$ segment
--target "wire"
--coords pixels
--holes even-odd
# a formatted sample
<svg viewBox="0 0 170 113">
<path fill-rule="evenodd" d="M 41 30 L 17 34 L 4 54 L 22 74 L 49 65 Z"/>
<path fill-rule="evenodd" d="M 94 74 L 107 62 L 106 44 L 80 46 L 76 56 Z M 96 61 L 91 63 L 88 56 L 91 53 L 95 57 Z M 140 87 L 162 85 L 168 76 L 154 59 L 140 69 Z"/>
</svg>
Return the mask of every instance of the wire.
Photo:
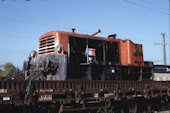
<svg viewBox="0 0 170 113">
<path fill-rule="evenodd" d="M 57 28 L 68 29 L 72 29 L 68 27 L 59 26 L 51 25 L 44 24 L 33 22 L 22 20 L 11 19 L 9 18 L 0 17 L 0 20 L 10 21 L 15 22 L 25 23 L 29 24 L 38 25 L 46 27 L 52 27 Z M 94 33 L 86 30 L 82 30 L 80 29 L 76 31 L 81 31 L 85 33 Z M 0 34 L 1 35 L 11 36 L 16 37 L 26 37 L 24 36 L 17 36 L 5 34 Z M 100 33 L 107 36 L 110 34 L 108 34 Z M 145 40 L 147 42 L 150 40 Z M 139 33 L 142 34 L 144 33 Z M 30 38 L 30 37 L 29 36 L 29 38 Z"/>
<path fill-rule="evenodd" d="M 0 34 L 1 36 L 7 36 L 12 38 L 20 38 L 20 39 L 22 38 L 22 39 L 25 39 L 26 38 L 26 39 L 32 39 L 30 37 L 20 36 L 20 35 L 11 35 L 11 34 Z M 134 40 L 134 42 L 139 41 L 138 43 L 142 43 L 144 42 L 150 44 L 150 43 L 153 43 L 153 41 L 145 40 L 144 39 L 140 39 L 140 41 L 136 39 L 131 39 L 131 40 Z M 124 37 L 124 36 L 119 35 L 117 36 L 118 38 L 122 39 L 122 37 Z M 104 34 L 104 35 L 107 35 L 108 36 L 109 34 Z M 86 33 L 90 31 L 85 31 Z M 81 30 L 80 30 L 81 31 Z M 103 34 L 103 33 L 102 34 Z"/>
<path fill-rule="evenodd" d="M 136 3 L 131 1 L 126 0 L 122 0 L 130 4 L 132 4 L 146 9 L 152 10 L 152 11 L 160 13 L 168 16 L 170 14 L 163 11 L 152 8 L 147 6 Z"/>
<path fill-rule="evenodd" d="M 15 10 L 24 12 L 28 12 L 32 14 L 37 14 L 45 16 L 54 18 L 62 20 L 71 21 L 78 23 L 82 23 L 90 25 L 93 25 L 101 27 L 105 27 L 111 29 L 116 29 L 114 28 L 118 29 L 125 30 L 127 31 L 136 33 L 141 34 L 142 32 L 137 31 L 124 28 L 122 28 L 114 26 L 115 27 L 101 24 L 98 24 L 90 22 L 82 21 L 74 19 L 67 18 L 63 17 L 56 16 L 43 13 L 33 11 L 22 9 L 10 7 L 5 6 L 7 7 L 1 6 L 0 5 L 1 8 L 5 8 Z M 142 33 L 145 34 L 152 35 L 152 36 L 155 34 Z M 41 23 L 40 25 L 42 25 Z"/>
<path fill-rule="evenodd" d="M 32 39 L 29 37 L 16 35 L 6 34 L 0 34 L 2 36 L 7 36 L 13 38 L 17 38 L 22 39 L 20 38 L 25 39 Z"/>
<path fill-rule="evenodd" d="M 149 1 L 143 0 L 141 0 L 141 1 L 151 5 L 155 7 L 156 7 L 166 10 L 166 11 L 170 9 L 169 8 L 165 8 L 159 5 L 153 3 Z"/>
<path fill-rule="evenodd" d="M 42 26 L 46 27 L 50 27 L 51 29 L 51 27 L 55 28 L 66 29 L 71 29 L 71 27 L 67 27 L 52 25 L 44 24 L 33 22 L 22 20 L 18 20 L 4 17 L 0 17 L 0 20 L 10 21 L 15 22 L 25 23 L 30 24 Z M 90 31 L 88 31 L 79 29 L 80 30 L 76 30 L 79 31 L 86 32 L 86 33 Z M 91 33 L 93 33 L 92 31 Z"/>
<path fill-rule="evenodd" d="M 25 23 L 30 24 L 35 24 L 33 25 L 37 24 L 35 25 L 40 25 L 48 27 L 51 27 L 51 25 L 42 24 L 36 23 L 34 21 L 34 23 L 26 21 L 12 19 L 0 17 L 0 19 L 5 20 L 17 22 Z M 2 36 L 7 36 L 19 38 L 23 38 L 23 37 L 31 39 L 30 38 L 30 37 L 21 36 L 17 35 L 5 34 L 0 34 Z M 77 30 L 80 31 L 84 31 L 86 33 L 90 31 L 81 30 Z M 31 30 L 35 31 L 35 29 L 29 29 L 25 28 L 28 30 Z M 107 36 L 110 34 L 108 34 L 100 33 Z M 123 36 L 119 36 L 118 34 L 118 38 L 119 37 L 122 39 Z M 13 28 L 17 26 L 13 26 L 11 27 L 10 25 L 11 28 Z M 59 27 L 57 26 L 53 26 L 52 24 L 52 27 Z M 21 30 L 26 29 L 22 27 Z M 148 42 L 148 40 L 144 40 L 147 42 Z M 67 27 L 63 27 L 61 28 L 65 28 Z M 152 43 L 154 42 L 149 41 Z M 8 26 L 9 28 L 9 24 Z M 6 25 L 5 27 L 7 27 Z M 93 33 L 92 31 L 91 33 Z M 143 39 L 142 41 L 144 41 Z M 40 30 L 39 29 L 39 31 L 40 31 Z"/>
<path fill-rule="evenodd" d="M 5 20 L 17 22 L 26 23 L 30 24 L 39 25 L 47 27 L 54 27 L 57 28 L 55 27 L 61 28 L 65 28 L 63 29 L 67 28 L 65 29 L 71 29 L 69 27 L 65 27 L 59 26 L 50 25 L 38 23 L 26 21 L 13 19 L 8 18 L 0 17 L 1 20 Z M 54 16 L 41 13 L 34 12 L 34 13 L 41 14 L 42 15 L 56 18 L 61 19 L 65 19 L 65 18 L 58 17 Z M 95 25 L 99 25 L 99 24 L 97 24 L 86 22 L 69 19 L 67 19 L 66 20 L 79 22 L 83 23 Z M 22 38 L 26 36 L 18 36 L 17 36 L 5 34 L 0 34 L 3 35 L 8 36 L 17 37 L 21 38 L 22 37 Z M 132 32 L 136 33 L 140 33 L 141 35 L 141 32 L 132 31 L 130 30 Z M 111 26 L 107 26 L 107 28 L 114 28 Z M 89 32 L 89 31 L 80 30 L 80 31 Z M 26 11 L 29 12 L 33 13 L 33 12 L 34 11 Z M 123 28 L 118 28 L 121 29 L 125 29 Z M 148 43 L 148 39 L 146 42 Z M 103 26 L 104 25 L 101 25 L 99 26 Z M 17 10 L 19 10 L 18 8 Z M 105 24 L 104 27 L 105 26 L 106 26 Z M 30 40 L 30 37 L 29 38 Z"/>
<path fill-rule="evenodd" d="M 60 28 L 67 28 L 65 27 L 58 26 L 52 25 L 44 24 L 32 22 L 27 21 L 23 20 L 19 20 L 13 19 L 8 18 L 0 17 L 1 20 L 6 20 L 15 22 L 26 23 L 30 24 L 43 26 L 48 27 L 52 27 L 57 28 L 55 27 Z"/>
<path fill-rule="evenodd" d="M 29 31 L 27 30 L 32 31 L 36 31 L 43 32 L 44 30 L 39 29 L 35 29 L 24 27 L 17 26 L 9 25 L 4 25 L 3 28 L 5 27 L 9 29 L 10 28 L 12 28 L 13 30 L 13 28 L 21 30 L 23 30 L 26 31 L 24 30 Z M 2 25 L 1 24 L 1 26 L 2 26 Z"/>
<path fill-rule="evenodd" d="M 26 39 L 28 39 L 32 40 L 33 38 L 23 36 L 19 35 L 15 35 L 7 34 L 1 34 L 0 32 L 0 36 L 5 36 L 12 38 Z M 140 40 L 134 39 L 130 39 L 133 40 L 135 42 L 140 41 L 137 43 L 143 43 L 143 42 L 148 43 L 144 45 L 149 45 L 153 43 L 152 41 L 146 40 L 143 39 L 139 41 Z M 119 35 L 118 37 L 123 40 Z M 5 38 L 6 38 L 7 37 L 5 37 Z M 37 39 L 38 39 L 38 38 L 37 37 Z"/>
<path fill-rule="evenodd" d="M 71 21 L 84 23 L 88 24 L 93 25 L 105 26 L 109 28 L 114 28 L 111 26 L 103 25 L 99 24 L 101 25 L 93 23 L 89 22 L 88 22 L 77 20 L 66 18 L 56 16 L 42 13 L 38 12 L 36 12 L 28 10 L 15 8 L 9 7 L 0 6 L 1 8 L 5 8 L 15 10 L 27 12 L 37 14 L 46 16 L 51 17 L 58 19 Z M 60 28 L 64 28 L 69 29 L 67 26 L 67 28 L 65 27 L 50 25 L 43 24 L 32 22 L 31 22 L 20 20 L 9 19 L 8 17 L 8 19 L 6 18 L 1 17 L 1 19 L 11 21 L 20 22 L 25 23 L 32 24 L 36 25 L 34 24 L 48 27 L 55 27 L 56 29 L 56 27 Z M 135 33 L 140 33 L 141 35 L 141 32 L 131 31 Z M 128 2 L 130 1 L 125 0 L 124 1 Z M 135 4 L 134 3 L 134 2 L 130 2 L 131 3 Z M 123 28 L 118 28 L 121 29 L 125 29 Z M 84 32 L 88 32 L 90 31 L 86 31 Z"/>
<path fill-rule="evenodd" d="M 0 20 L 10 21 L 24 23 L 30 24 L 43 26 L 48 27 L 52 27 L 56 28 L 57 27 L 65 29 L 71 29 L 71 28 L 59 26 L 51 25 L 44 24 L 32 22 L 27 21 L 23 20 L 25 21 L 21 20 L 12 19 L 8 18 L 0 17 Z M 4 36 L 8 36 L 22 38 L 26 36 L 23 36 L 11 35 L 7 34 L 0 34 L 0 35 Z M 76 30 L 78 31 L 82 31 L 86 33 L 88 32 L 89 33 L 94 33 L 89 31 L 83 30 L 79 29 L 81 30 Z M 107 36 L 110 34 L 108 34 L 100 33 Z M 149 40 L 145 40 L 146 42 L 149 42 Z M 30 37 L 25 37 L 28 38 L 30 39 Z M 150 42 L 152 43 L 151 40 Z M 143 41 L 144 41 L 144 40 L 143 40 Z"/>
</svg>

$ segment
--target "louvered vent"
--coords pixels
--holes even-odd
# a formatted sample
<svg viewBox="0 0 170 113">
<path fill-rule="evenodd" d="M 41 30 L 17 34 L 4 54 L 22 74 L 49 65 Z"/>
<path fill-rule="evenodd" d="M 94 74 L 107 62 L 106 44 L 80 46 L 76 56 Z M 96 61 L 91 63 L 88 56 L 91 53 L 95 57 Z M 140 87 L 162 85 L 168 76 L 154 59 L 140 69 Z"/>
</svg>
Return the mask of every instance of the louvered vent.
<svg viewBox="0 0 170 113">
<path fill-rule="evenodd" d="M 46 36 L 48 37 L 44 37 L 40 39 L 39 46 L 39 54 L 53 53 L 54 53 L 55 49 L 54 51 L 55 47 L 54 48 L 55 44 L 54 38 L 56 37 L 53 36 Z"/>
</svg>

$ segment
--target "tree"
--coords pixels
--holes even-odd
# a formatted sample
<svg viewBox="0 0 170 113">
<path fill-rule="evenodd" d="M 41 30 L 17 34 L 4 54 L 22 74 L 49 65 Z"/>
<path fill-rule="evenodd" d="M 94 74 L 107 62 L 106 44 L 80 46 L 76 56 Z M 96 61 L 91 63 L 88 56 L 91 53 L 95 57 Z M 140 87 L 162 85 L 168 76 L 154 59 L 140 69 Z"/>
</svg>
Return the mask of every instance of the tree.
<svg viewBox="0 0 170 113">
<path fill-rule="evenodd" d="M 20 72 L 19 68 L 15 67 L 12 63 L 7 63 L 2 66 L 0 67 L 4 69 L 2 70 L 1 68 L 0 72 L 0 75 L 5 76 L 12 76 L 20 73 Z"/>
<path fill-rule="evenodd" d="M 4 66 L 0 65 L 0 77 L 2 74 L 2 67 Z"/>
</svg>

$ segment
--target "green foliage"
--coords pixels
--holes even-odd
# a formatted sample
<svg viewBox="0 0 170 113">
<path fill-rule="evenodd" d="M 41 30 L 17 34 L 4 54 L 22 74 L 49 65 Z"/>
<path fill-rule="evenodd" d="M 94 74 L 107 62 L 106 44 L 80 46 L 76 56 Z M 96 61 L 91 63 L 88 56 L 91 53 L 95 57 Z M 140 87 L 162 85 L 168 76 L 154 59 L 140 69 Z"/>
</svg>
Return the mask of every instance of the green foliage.
<svg viewBox="0 0 170 113">
<path fill-rule="evenodd" d="M 19 68 L 15 67 L 12 63 L 7 63 L 2 66 L 1 64 L 0 69 L 0 75 L 3 76 L 10 76 L 15 75 L 19 73 L 20 73 L 20 72 Z"/>
<path fill-rule="evenodd" d="M 2 72 L 2 65 L 0 65 L 0 76 Z"/>
</svg>

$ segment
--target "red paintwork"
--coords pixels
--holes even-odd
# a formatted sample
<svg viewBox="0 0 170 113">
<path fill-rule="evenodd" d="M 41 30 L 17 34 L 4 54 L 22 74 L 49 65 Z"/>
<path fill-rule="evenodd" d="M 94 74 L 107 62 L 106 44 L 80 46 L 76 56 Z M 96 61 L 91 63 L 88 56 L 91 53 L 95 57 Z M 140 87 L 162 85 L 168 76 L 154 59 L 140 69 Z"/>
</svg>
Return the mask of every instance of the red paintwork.
<svg viewBox="0 0 170 113">
<path fill-rule="evenodd" d="M 68 41 L 70 36 L 75 37 L 91 39 L 96 40 L 100 40 L 113 42 L 117 42 L 119 46 L 119 51 L 120 61 L 121 65 L 127 65 L 140 66 L 144 66 L 143 57 L 142 45 L 138 44 L 134 44 L 133 42 L 129 40 L 113 39 L 101 37 L 96 37 L 96 36 L 80 34 L 71 32 L 55 31 L 50 32 L 46 33 L 39 38 L 39 43 L 41 38 L 49 36 L 55 36 L 55 46 L 54 51 L 55 49 L 55 54 L 64 54 L 68 54 Z M 62 51 L 63 52 L 59 53 L 56 51 L 56 45 L 57 45 L 60 44 L 63 46 Z M 138 55 L 135 55 L 136 54 Z"/>
<path fill-rule="evenodd" d="M 120 43 L 120 54 L 121 64 L 123 65 L 127 65 L 140 66 L 144 66 L 143 57 L 142 45 L 138 44 L 134 44 L 133 42 L 129 40 L 124 40 L 126 41 L 121 40 Z"/>
</svg>

